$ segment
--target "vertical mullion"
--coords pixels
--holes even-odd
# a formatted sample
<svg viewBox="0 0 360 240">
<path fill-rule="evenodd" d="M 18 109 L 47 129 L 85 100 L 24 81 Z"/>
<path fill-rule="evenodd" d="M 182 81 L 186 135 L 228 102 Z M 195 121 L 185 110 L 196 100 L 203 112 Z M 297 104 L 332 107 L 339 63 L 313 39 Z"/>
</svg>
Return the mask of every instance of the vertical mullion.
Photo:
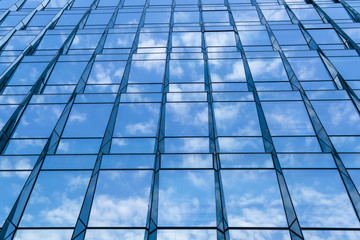
<svg viewBox="0 0 360 240">
<path fill-rule="evenodd" d="M 146 222 L 146 226 L 144 240 L 156 240 L 157 238 L 158 223 L 159 193 L 159 188 L 161 160 L 161 156 L 165 151 L 165 120 L 166 94 L 169 90 L 169 81 L 170 57 L 172 50 L 172 37 L 174 22 L 175 0 L 172 0 L 170 20 L 169 27 L 169 32 L 166 50 L 166 57 L 165 70 L 164 77 L 162 85 L 162 97 L 160 113 L 156 138 L 155 149 L 154 148 L 155 153 L 154 170 L 151 184 L 149 202 L 148 213 Z"/>
<path fill-rule="evenodd" d="M 239 37 L 237 29 L 228 0 L 225 0 L 225 3 L 229 12 L 230 22 L 232 25 L 236 34 L 237 45 L 237 49 L 241 54 L 244 65 L 245 73 L 248 86 L 248 90 L 253 93 L 260 124 L 265 151 L 266 152 L 271 154 L 280 190 L 282 200 L 287 221 L 290 233 L 291 240 L 300 240 L 304 239 L 296 213 L 283 173 L 272 139 L 265 117 L 258 94 L 251 74 L 249 65 L 247 61 L 246 55 Z"/>
<path fill-rule="evenodd" d="M 90 179 L 88 185 L 82 205 L 72 236 L 71 240 L 81 240 L 85 238 L 86 231 L 88 224 L 92 206 L 93 201 L 96 189 L 101 164 L 103 155 L 110 153 L 111 143 L 112 139 L 119 107 L 121 95 L 124 91 L 119 87 L 107 125 L 102 141 Z M 136 51 L 138 42 L 135 39 L 139 36 L 142 25 L 139 22 L 139 25 L 131 48 L 135 50 L 130 53 L 127 61 L 125 69 L 130 69 L 132 58 L 133 53 Z M 111 27 L 113 26 L 118 10 L 122 7 L 124 0 L 121 0 L 112 18 L 110 19 Z M 129 71 L 124 71 L 124 73 L 120 85 L 125 84 L 126 86 L 128 81 L 129 75 Z M 143 10 L 140 22 L 142 21 L 144 20 L 147 4 L 145 4 Z"/>
<path fill-rule="evenodd" d="M 203 17 L 203 9 L 202 2 L 203 1 L 199 0 L 200 22 L 201 27 L 202 41 L 202 47 L 201 47 L 204 59 L 205 89 L 207 93 L 208 110 L 209 138 L 209 148 L 212 155 L 214 172 L 215 192 L 216 216 L 217 240 L 230 240 L 229 228 L 226 210 L 224 193 L 223 188 L 221 174 L 220 169 L 221 167 L 219 155 L 219 146 L 215 120 L 214 111 L 212 89 L 212 84 L 209 70 L 207 49 L 205 37 L 205 29 Z"/>
</svg>

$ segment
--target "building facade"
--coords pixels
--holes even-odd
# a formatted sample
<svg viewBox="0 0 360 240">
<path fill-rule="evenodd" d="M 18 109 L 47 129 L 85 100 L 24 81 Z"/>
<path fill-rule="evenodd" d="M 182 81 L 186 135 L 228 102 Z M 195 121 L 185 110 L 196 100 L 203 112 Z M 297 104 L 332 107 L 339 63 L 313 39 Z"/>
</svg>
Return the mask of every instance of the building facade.
<svg viewBox="0 0 360 240">
<path fill-rule="evenodd" d="M 103 240 L 323 240 L 360 240 L 360 130 L 360 1 L 340 0 L 67 0 L 0 0 L 0 206 L 0 240 Z"/>
</svg>

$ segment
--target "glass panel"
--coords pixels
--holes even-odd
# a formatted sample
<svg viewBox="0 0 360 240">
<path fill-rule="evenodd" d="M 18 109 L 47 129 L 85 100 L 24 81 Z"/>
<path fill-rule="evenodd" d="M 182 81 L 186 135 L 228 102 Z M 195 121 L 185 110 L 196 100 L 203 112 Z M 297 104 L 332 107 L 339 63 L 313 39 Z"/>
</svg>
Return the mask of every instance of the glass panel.
<svg viewBox="0 0 360 240">
<path fill-rule="evenodd" d="M 346 228 L 351 227 L 359 227 L 360 224 L 355 214 L 343 184 L 340 178 L 338 171 L 334 170 L 286 170 L 284 172 L 286 180 L 301 226 L 306 227 L 342 227 Z"/>
<path fill-rule="evenodd" d="M 251 71 L 254 81 L 288 81 L 284 67 L 280 58 L 275 58 L 277 59 L 250 59 L 248 60 Z"/>
<path fill-rule="evenodd" d="M 208 136 L 208 109 L 207 104 L 203 103 L 166 103 L 165 132 L 166 136 Z"/>
<path fill-rule="evenodd" d="M 263 102 L 262 104 L 267 122 L 269 126 L 271 134 L 275 136 L 278 135 L 315 135 L 309 118 L 303 103 L 299 102 Z"/>
<path fill-rule="evenodd" d="M 104 134 L 106 125 L 110 114 L 111 106 L 110 104 L 74 104 L 72 109 L 70 115 L 64 130 L 63 137 L 102 137 Z"/>
<path fill-rule="evenodd" d="M 176 171 L 170 171 L 162 170 L 160 173 L 159 212 L 159 226 L 215 226 L 216 215 L 215 208 L 215 192 L 214 179 L 212 171 L 188 170 L 184 171 L 180 170 Z"/>
<path fill-rule="evenodd" d="M 89 226 L 94 227 L 113 227 L 117 226 L 138 227 L 145 227 L 146 218 L 148 210 L 148 202 L 150 190 L 151 176 L 152 175 L 150 171 L 101 171 L 99 177 L 96 190 L 89 221 Z"/>
<path fill-rule="evenodd" d="M 145 137 L 156 136 L 157 132 L 157 127 L 159 116 L 160 108 L 160 104 L 154 104 L 148 103 L 146 104 L 142 103 L 137 104 L 120 104 L 114 132 L 114 137 L 138 137 L 140 136 Z"/>
<path fill-rule="evenodd" d="M 60 172 L 41 172 L 37 181 L 21 222 L 20 226 L 25 227 L 71 227 L 75 225 L 89 180 L 90 176 L 90 172 L 78 172 L 74 171 L 70 172 L 58 171 Z"/>
<path fill-rule="evenodd" d="M 322 123 L 325 127 L 325 129 L 329 135 L 356 135 L 360 134 L 360 118 L 358 113 L 355 107 L 351 101 L 313 101 L 312 103 Z"/>
<path fill-rule="evenodd" d="M 219 136 L 261 136 L 259 122 L 257 115 L 257 112 L 254 103 L 250 102 L 231 102 L 227 103 L 214 103 L 215 120 L 216 122 L 217 132 Z"/>
<path fill-rule="evenodd" d="M 229 224 L 230 227 L 283 227 L 287 225 L 279 189 L 276 176 L 274 171 L 266 170 L 222 170 L 221 173 L 222 178 Z"/>
</svg>

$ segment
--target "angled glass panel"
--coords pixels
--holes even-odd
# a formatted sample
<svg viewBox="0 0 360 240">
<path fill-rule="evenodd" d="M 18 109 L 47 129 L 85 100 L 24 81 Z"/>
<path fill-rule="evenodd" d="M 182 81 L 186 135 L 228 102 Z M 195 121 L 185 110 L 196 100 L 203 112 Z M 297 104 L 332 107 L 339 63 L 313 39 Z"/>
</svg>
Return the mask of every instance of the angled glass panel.
<svg viewBox="0 0 360 240">
<path fill-rule="evenodd" d="M 261 135 L 258 117 L 257 116 L 257 112 L 254 103 L 250 102 L 228 102 L 226 103 L 214 103 L 215 120 L 216 122 L 217 132 L 219 136 L 259 136 Z"/>
<path fill-rule="evenodd" d="M 1 171 L 0 174 L 0 186 L 2 190 L 3 191 L 7 193 L 8 194 L 2 194 L 1 198 L 0 199 L 0 224 L 2 225 L 10 212 L 10 211 L 18 196 L 30 172 L 28 171 Z M 3 161 L 1 163 L 3 166 Z"/>
<path fill-rule="evenodd" d="M 160 109 L 160 104 L 154 103 L 138 103 L 136 104 L 120 104 L 114 132 L 114 137 L 147 137 L 151 136 L 155 137 L 157 133 L 157 126 L 159 117 Z"/>
<path fill-rule="evenodd" d="M 293 70 L 300 81 L 327 80 L 331 80 L 331 78 L 325 67 L 323 63 L 319 57 L 315 58 L 288 58 L 288 59 L 291 64 Z"/>
<path fill-rule="evenodd" d="M 37 48 L 39 50 L 58 49 L 59 49 L 64 42 L 68 36 L 64 34 L 45 34 Z M 60 18 L 59 22 L 61 20 Z M 49 32 L 51 31 L 50 29 Z"/>
<path fill-rule="evenodd" d="M 321 152 L 321 149 L 318 141 L 316 137 L 273 137 L 272 139 L 274 143 L 275 149 L 279 152 Z"/>
<path fill-rule="evenodd" d="M 360 224 L 356 216 L 346 191 L 337 170 L 286 170 L 284 172 L 286 180 L 301 226 L 306 227 L 359 227 Z"/>
<path fill-rule="evenodd" d="M 160 15 L 159 12 L 148 12 L 146 13 L 145 22 L 146 24 L 157 23 L 169 23 L 170 19 L 170 12 L 166 12 L 162 11 Z"/>
<path fill-rule="evenodd" d="M 354 239 L 354 240 L 359 238 L 360 236 L 360 231 L 341 231 L 333 230 L 329 231 L 324 230 L 312 231 L 307 230 L 302 232 L 305 238 L 310 239 L 317 239 L 321 240 L 330 239 L 347 239 L 351 240 Z"/>
<path fill-rule="evenodd" d="M 75 84 L 79 81 L 80 77 L 84 70 L 87 63 L 85 62 L 58 62 L 55 66 L 47 82 L 47 84 Z"/>
<path fill-rule="evenodd" d="M 314 135 L 314 131 L 309 118 L 306 111 L 305 107 L 302 102 L 263 102 L 262 105 L 269 128 L 272 135 Z"/>
<path fill-rule="evenodd" d="M 230 230 L 230 235 L 232 240 L 250 239 L 269 240 L 280 240 L 278 239 L 285 240 L 291 240 L 290 235 L 288 231 L 284 230 Z"/>
<path fill-rule="evenodd" d="M 15 35 L 11 37 L 8 42 L 4 47 L 2 50 L 8 50 L 6 51 L 17 50 L 24 50 L 31 41 L 35 36 L 22 36 L 24 35 L 17 36 Z"/>
<path fill-rule="evenodd" d="M 320 29 L 316 30 L 308 30 L 308 31 L 312 36 L 317 43 L 320 44 L 341 44 L 342 42 L 337 34 L 334 29 Z"/>
<path fill-rule="evenodd" d="M 151 171 L 108 171 L 101 171 L 99 177 L 90 216 L 89 226 L 94 227 L 113 227 L 117 226 L 128 227 L 144 227 L 146 222 L 146 218 L 148 210 L 148 203 L 150 190 L 151 176 Z"/>
<path fill-rule="evenodd" d="M 168 153 L 208 153 L 209 151 L 209 139 L 207 138 L 202 138 L 199 137 L 195 138 L 166 138 L 165 141 L 165 152 Z"/>
<path fill-rule="evenodd" d="M 244 68 L 242 60 L 238 60 L 231 59 L 233 60 L 209 60 L 209 64 L 210 72 L 211 82 L 246 82 L 246 80 Z"/>
<path fill-rule="evenodd" d="M 305 39 L 300 30 L 274 30 L 273 32 L 279 44 L 284 45 L 303 44 L 305 45 L 306 43 Z"/>
<path fill-rule="evenodd" d="M 203 82 L 204 80 L 204 62 L 201 60 L 170 60 L 170 82 L 174 83 L 179 82 Z"/>
<path fill-rule="evenodd" d="M 207 46 L 219 47 L 226 46 L 235 46 L 236 44 L 235 39 L 234 32 L 228 31 L 230 32 L 205 32 L 205 37 Z"/>
<path fill-rule="evenodd" d="M 0 127 L 3 128 L 3 127 L 11 116 L 12 114 L 16 109 L 17 105 L 0 105 Z"/>
<path fill-rule="evenodd" d="M 8 84 L 11 85 L 31 85 L 35 83 L 36 82 L 47 65 L 47 63 L 41 62 L 37 62 L 33 63 L 22 63 L 17 67 L 10 80 Z"/>
<path fill-rule="evenodd" d="M 77 34 L 74 38 L 70 47 L 70 49 L 82 49 L 95 48 L 101 36 L 100 34 Z"/>
<path fill-rule="evenodd" d="M 222 22 L 229 22 L 229 16 L 227 11 L 204 11 L 203 14 L 203 20 L 205 23 L 208 22 L 217 22 L 215 23 Z"/>
<path fill-rule="evenodd" d="M 108 34 L 106 40 L 105 45 L 104 43 L 104 48 L 130 48 L 132 45 L 134 38 L 135 34 L 131 33 L 127 34 Z"/>
<path fill-rule="evenodd" d="M 64 130 L 63 137 L 101 137 L 104 135 L 105 129 L 110 113 L 111 108 L 111 104 L 74 104 L 71 111 L 70 115 Z"/>
<path fill-rule="evenodd" d="M 330 137 L 331 140 L 333 144 L 338 152 L 358 152 L 360 151 L 360 147 L 359 146 L 360 140 L 359 136 L 343 136 L 345 137 L 339 136 Z"/>
<path fill-rule="evenodd" d="M 29 105 L 26 109 L 13 135 L 14 137 L 21 138 L 31 138 L 29 137 L 38 138 L 42 138 L 40 137 L 46 138 L 50 136 L 50 134 L 54 127 L 63 109 L 64 105 L 57 105 L 54 104 L 50 105 Z"/>
<path fill-rule="evenodd" d="M 220 150 L 221 153 L 234 153 L 243 152 L 247 153 L 256 152 L 264 152 L 264 148 L 263 141 L 261 137 L 220 137 L 218 138 Z"/>
<path fill-rule="evenodd" d="M 128 13 L 124 12 L 120 12 L 117 17 L 115 24 L 138 24 L 139 20 L 140 20 L 141 12 L 134 12 Z M 128 1 L 130 0 L 125 0 Z"/>
<path fill-rule="evenodd" d="M 284 211 L 275 172 L 271 170 L 222 170 L 221 173 L 222 178 L 229 224 L 230 227 L 283 227 L 287 225 Z"/>
<path fill-rule="evenodd" d="M 107 61 L 105 62 L 95 62 L 90 73 L 88 81 L 89 84 L 108 84 L 115 83 L 120 84 L 125 66 L 126 62 L 122 61 Z"/>
<path fill-rule="evenodd" d="M 39 176 L 25 211 L 20 226 L 25 227 L 70 227 L 74 226 L 77 218 L 88 183 L 90 176 L 90 172 L 85 172 L 83 171 L 79 172 L 73 171 L 69 172 L 63 171 L 53 171 L 49 172 L 41 172 Z"/>
<path fill-rule="evenodd" d="M 353 71 L 353 69 L 359 69 L 360 65 L 360 57 L 333 57 L 329 59 L 332 61 L 331 62 L 335 65 L 336 68 L 346 81 L 347 80 L 356 80 L 360 79 L 360 72 L 358 71 Z"/>
<path fill-rule="evenodd" d="M 101 142 L 101 139 L 61 139 L 58 147 L 56 153 L 59 154 L 97 154 L 99 151 L 100 146 Z"/>
<path fill-rule="evenodd" d="M 175 47 L 200 47 L 201 45 L 201 33 L 199 32 L 174 32 L 172 35 L 172 46 Z"/>
<path fill-rule="evenodd" d="M 158 230 L 157 237 L 158 240 L 174 240 L 178 239 L 189 240 L 193 239 L 202 240 L 216 240 L 216 231 L 214 230 L 197 230 L 183 229 L 181 230 Z"/>
<path fill-rule="evenodd" d="M 351 101 L 313 101 L 312 103 L 322 123 L 325 127 L 325 129 L 329 135 L 356 135 L 360 134 L 360 118 L 358 113 L 355 107 Z"/>
<path fill-rule="evenodd" d="M 131 67 L 129 79 L 129 83 L 162 83 L 164 79 L 164 77 L 165 61 L 156 61 L 151 60 L 147 61 L 133 61 L 131 65 Z"/>
<path fill-rule="evenodd" d="M 120 239 L 143 240 L 144 238 L 144 230 L 123 229 L 87 229 L 85 239 L 88 240 L 107 240 L 112 239 L 110 240 Z"/>
<path fill-rule="evenodd" d="M 264 58 L 262 59 L 250 59 L 248 60 L 252 76 L 253 76 L 254 81 L 288 81 L 288 79 L 282 62 L 280 58 L 268 59 Z"/>
<path fill-rule="evenodd" d="M 183 170 L 171 171 L 163 170 L 160 172 L 159 201 L 159 226 L 215 226 L 216 215 L 215 208 L 215 194 L 214 177 L 212 171 L 206 170 Z"/>
<path fill-rule="evenodd" d="M 133 153 L 154 153 L 155 145 L 155 138 L 113 138 L 112 140 L 111 149 L 111 153 L 124 153 L 128 154 Z"/>
<path fill-rule="evenodd" d="M 183 11 L 185 12 L 175 12 L 174 15 L 174 22 L 177 23 L 199 23 L 200 19 L 200 17 L 199 12 L 187 12 Z"/>
<path fill-rule="evenodd" d="M 86 22 L 86 25 L 106 25 L 109 21 L 112 15 L 113 14 L 107 14 L 93 13 L 91 14 L 90 14 Z"/>
<path fill-rule="evenodd" d="M 22 154 L 40 154 L 43 148 L 46 143 L 46 139 L 10 139 L 10 140 L 6 146 L 4 152 L 2 153 L 7 154 L 17 154 L 15 155 Z"/>
<path fill-rule="evenodd" d="M 262 10 L 262 12 L 265 17 L 268 21 L 283 21 L 290 20 L 288 15 L 285 9 L 283 7 L 282 9 L 278 9 L 268 10 L 266 9 Z"/>
<path fill-rule="evenodd" d="M 232 16 L 233 14 L 234 19 L 236 22 L 245 21 L 259 21 L 259 18 L 256 10 L 255 9 L 253 10 L 247 9 L 249 10 L 239 11 L 232 11 Z M 230 0 L 229 2 L 231 2 Z"/>
<path fill-rule="evenodd" d="M 19 230 L 16 235 L 14 239 L 17 240 L 27 240 L 32 239 L 43 240 L 50 239 L 63 240 L 70 239 L 72 235 L 73 230 L 63 230 L 55 229 L 57 230 L 51 229 L 52 230 L 44 229 L 39 229 L 35 230 L 31 229 L 26 229 L 22 230 Z"/>
<path fill-rule="evenodd" d="M 269 39 L 267 31 L 239 31 L 240 38 L 243 45 L 271 45 L 271 43 Z"/>
<path fill-rule="evenodd" d="M 165 128 L 165 132 L 166 136 L 208 136 L 208 108 L 206 103 L 166 103 L 166 111 L 165 122 L 166 120 Z"/>
<path fill-rule="evenodd" d="M 292 10 L 295 14 L 299 20 L 317 20 L 321 21 L 321 19 L 319 15 L 315 9 L 313 8 L 302 8 L 296 9 L 298 8 L 292 8 Z"/>
<path fill-rule="evenodd" d="M 151 33 L 141 32 L 140 35 L 139 40 L 138 47 L 166 47 L 168 38 L 168 33 Z"/>
</svg>

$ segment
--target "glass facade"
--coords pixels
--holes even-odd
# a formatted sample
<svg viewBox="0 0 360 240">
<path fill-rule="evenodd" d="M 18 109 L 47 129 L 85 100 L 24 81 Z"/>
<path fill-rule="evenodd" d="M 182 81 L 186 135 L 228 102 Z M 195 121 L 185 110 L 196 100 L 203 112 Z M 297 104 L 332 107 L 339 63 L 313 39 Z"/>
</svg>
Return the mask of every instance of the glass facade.
<svg viewBox="0 0 360 240">
<path fill-rule="evenodd" d="M 0 0 L 0 178 L 0 240 L 211 240 L 360 240 L 360 138 L 360 0 L 59 0 Z"/>
</svg>

